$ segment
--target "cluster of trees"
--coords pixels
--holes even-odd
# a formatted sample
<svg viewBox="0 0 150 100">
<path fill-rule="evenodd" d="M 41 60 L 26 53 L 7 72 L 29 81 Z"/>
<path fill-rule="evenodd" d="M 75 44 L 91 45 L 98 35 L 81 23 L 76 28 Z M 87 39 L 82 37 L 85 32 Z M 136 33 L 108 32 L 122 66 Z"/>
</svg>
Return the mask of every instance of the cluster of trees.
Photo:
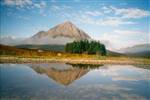
<svg viewBox="0 0 150 100">
<path fill-rule="evenodd" d="M 71 43 L 67 43 L 65 47 L 65 51 L 71 53 L 76 53 L 83 54 L 81 53 L 94 54 L 99 54 L 103 56 L 106 55 L 106 49 L 104 45 L 97 41 L 90 41 L 86 40 L 82 40 L 80 41 L 75 41 Z"/>
</svg>

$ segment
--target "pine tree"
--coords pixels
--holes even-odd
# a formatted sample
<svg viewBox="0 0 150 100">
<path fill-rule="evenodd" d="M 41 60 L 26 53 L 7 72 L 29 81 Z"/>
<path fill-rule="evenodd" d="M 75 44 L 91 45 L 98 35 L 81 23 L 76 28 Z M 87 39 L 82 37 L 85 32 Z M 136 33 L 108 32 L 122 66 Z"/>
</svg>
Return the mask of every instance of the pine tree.
<svg viewBox="0 0 150 100">
<path fill-rule="evenodd" d="M 105 45 L 104 45 L 99 42 L 95 41 L 82 40 L 80 41 L 75 41 L 71 43 L 67 43 L 65 47 L 65 51 L 71 53 L 77 53 L 82 54 L 80 53 L 85 53 L 85 52 L 89 54 L 101 54 L 102 56 L 106 55 L 107 52 L 106 51 Z"/>
</svg>

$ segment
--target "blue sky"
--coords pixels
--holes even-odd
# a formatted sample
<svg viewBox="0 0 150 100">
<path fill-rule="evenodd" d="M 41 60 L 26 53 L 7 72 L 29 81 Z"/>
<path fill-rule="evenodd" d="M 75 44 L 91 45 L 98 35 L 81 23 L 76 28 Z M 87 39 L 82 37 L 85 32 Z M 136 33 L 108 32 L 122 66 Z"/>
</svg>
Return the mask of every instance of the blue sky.
<svg viewBox="0 0 150 100">
<path fill-rule="evenodd" d="M 46 31 L 51 28 L 58 24 L 62 23 L 69 20 L 77 26 L 86 32 L 93 38 L 101 41 L 107 44 L 108 48 L 112 49 L 116 49 L 134 45 L 137 44 L 148 43 L 150 38 L 149 27 L 149 21 L 150 13 L 149 9 L 150 1 L 148 0 L 1 0 L 0 5 L 0 22 L 1 26 L 0 27 L 0 31 L 1 37 L 9 36 L 18 37 L 29 37 L 35 34 L 39 31 L 44 30 Z"/>
</svg>

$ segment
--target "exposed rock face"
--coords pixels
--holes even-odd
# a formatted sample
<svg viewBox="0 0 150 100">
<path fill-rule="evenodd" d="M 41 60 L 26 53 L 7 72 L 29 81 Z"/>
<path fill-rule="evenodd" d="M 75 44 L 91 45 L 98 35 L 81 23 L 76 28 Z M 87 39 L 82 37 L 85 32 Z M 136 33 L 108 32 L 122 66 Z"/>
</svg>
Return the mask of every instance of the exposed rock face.
<svg viewBox="0 0 150 100">
<path fill-rule="evenodd" d="M 55 27 L 49 30 L 48 30 L 47 34 L 52 35 L 54 37 L 61 36 L 73 38 L 80 39 L 89 39 L 90 38 L 86 33 L 75 26 L 75 25 L 68 21 L 69 22 L 66 22 Z"/>
<path fill-rule="evenodd" d="M 46 32 L 45 31 L 41 31 L 36 34 L 30 38 L 26 39 L 24 42 L 24 44 L 65 44 L 69 42 L 71 42 L 75 40 L 78 40 L 91 39 L 90 36 L 88 36 L 85 32 L 78 28 L 73 24 L 71 22 L 67 21 L 67 22 L 60 24 L 50 29 Z"/>
</svg>

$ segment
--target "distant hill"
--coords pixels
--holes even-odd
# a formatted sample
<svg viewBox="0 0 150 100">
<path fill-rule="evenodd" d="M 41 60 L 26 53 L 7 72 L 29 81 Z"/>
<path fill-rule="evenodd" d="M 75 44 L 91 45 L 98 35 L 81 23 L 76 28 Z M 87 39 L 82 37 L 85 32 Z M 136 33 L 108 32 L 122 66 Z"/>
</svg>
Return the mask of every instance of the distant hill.
<svg viewBox="0 0 150 100">
<path fill-rule="evenodd" d="M 150 44 L 139 44 L 141 45 L 137 45 L 130 47 L 125 48 L 120 50 L 121 51 L 125 54 L 129 56 L 134 56 L 138 57 L 136 56 L 146 57 L 150 57 Z"/>
<path fill-rule="evenodd" d="M 124 54 L 112 51 L 108 50 L 107 51 L 107 55 L 110 56 L 123 56 Z"/>
<path fill-rule="evenodd" d="M 146 51 L 150 51 L 150 44 L 138 44 L 140 45 L 136 45 L 134 46 L 121 49 L 123 51 L 121 52 L 128 53 L 134 53 Z"/>
<path fill-rule="evenodd" d="M 47 45 L 45 44 L 59 45 L 63 45 L 69 42 L 71 42 L 75 40 L 79 40 L 90 39 L 92 38 L 86 33 L 82 30 L 78 28 L 72 23 L 68 21 L 67 21 L 52 28 L 47 31 L 41 31 L 29 38 L 23 41 L 23 44 L 42 45 L 42 44 Z"/>
</svg>

